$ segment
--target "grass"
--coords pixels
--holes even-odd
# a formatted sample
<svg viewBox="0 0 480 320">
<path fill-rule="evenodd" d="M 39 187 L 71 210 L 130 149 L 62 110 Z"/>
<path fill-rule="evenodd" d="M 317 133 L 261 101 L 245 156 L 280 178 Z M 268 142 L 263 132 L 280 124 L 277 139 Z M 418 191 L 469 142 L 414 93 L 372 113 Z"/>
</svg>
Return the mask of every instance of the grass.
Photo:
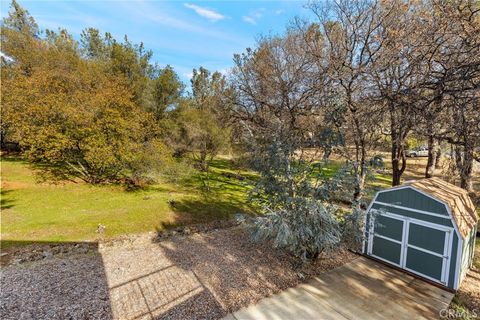
<svg viewBox="0 0 480 320">
<path fill-rule="evenodd" d="M 99 224 L 106 226 L 103 237 L 113 237 L 124 234 L 161 230 L 167 227 L 195 223 L 200 223 L 227 218 L 238 212 L 254 214 L 254 210 L 248 202 L 247 194 L 250 187 L 247 182 L 256 179 L 256 173 L 235 167 L 234 162 L 223 158 L 214 160 L 211 166 L 208 193 L 203 188 L 205 175 L 198 172 L 192 176 L 177 183 L 163 182 L 138 191 L 128 191 L 121 185 L 104 185 L 98 186 L 65 180 L 46 180 L 41 171 L 25 162 L 21 158 L 8 156 L 1 159 L 1 175 L 2 179 L 1 198 L 1 224 L 2 246 L 6 247 L 22 243 L 37 242 L 91 241 L 99 237 L 96 231 Z M 368 183 L 364 200 L 369 201 L 377 191 L 392 185 L 387 161 L 385 170 L 376 172 Z M 421 178 L 425 159 L 414 159 L 405 174 L 408 179 Z M 344 162 L 340 159 L 332 159 L 327 167 L 322 167 L 323 175 L 327 178 L 332 177 Z M 241 181 L 233 177 L 225 177 L 226 172 L 242 175 L 248 181 Z"/>
<path fill-rule="evenodd" d="M 138 191 L 127 191 L 123 186 L 115 185 L 94 186 L 79 182 L 64 181 L 57 183 L 42 182 L 35 170 L 27 163 L 18 158 L 3 156 L 1 170 L 2 183 L 1 198 L 1 223 L 2 245 L 6 247 L 22 242 L 26 243 L 39 241 L 54 242 L 95 240 L 99 236 L 96 232 L 98 224 L 105 225 L 104 237 L 112 237 L 124 234 L 160 230 L 166 227 L 190 223 L 199 223 L 226 218 L 238 212 L 252 213 L 251 209 L 247 202 L 248 185 L 240 180 L 223 176 L 223 172 L 233 172 L 252 177 L 253 173 L 234 169 L 230 160 L 220 159 L 213 162 L 210 177 L 210 192 L 203 192 L 202 174 L 198 173 L 189 179 L 176 184 L 167 182 L 160 183 Z"/>
</svg>

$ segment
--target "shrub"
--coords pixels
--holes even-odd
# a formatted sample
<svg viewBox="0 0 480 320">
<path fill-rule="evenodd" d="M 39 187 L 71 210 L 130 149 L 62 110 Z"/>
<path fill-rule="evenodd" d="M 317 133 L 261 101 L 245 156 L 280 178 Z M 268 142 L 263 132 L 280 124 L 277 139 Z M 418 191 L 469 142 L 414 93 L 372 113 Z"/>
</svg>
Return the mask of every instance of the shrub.
<svg viewBox="0 0 480 320">
<path fill-rule="evenodd" d="M 337 210 L 336 206 L 329 205 L 315 200 L 296 198 L 289 208 L 278 209 L 274 210 L 267 209 L 268 213 L 256 219 L 254 225 L 253 234 L 254 240 L 268 240 L 272 241 L 274 247 L 280 248 L 284 248 L 291 252 L 297 257 L 305 261 L 309 260 L 313 261 L 323 252 L 329 251 L 335 248 L 339 243 L 341 239 L 341 231 L 340 226 L 335 217 Z"/>
</svg>

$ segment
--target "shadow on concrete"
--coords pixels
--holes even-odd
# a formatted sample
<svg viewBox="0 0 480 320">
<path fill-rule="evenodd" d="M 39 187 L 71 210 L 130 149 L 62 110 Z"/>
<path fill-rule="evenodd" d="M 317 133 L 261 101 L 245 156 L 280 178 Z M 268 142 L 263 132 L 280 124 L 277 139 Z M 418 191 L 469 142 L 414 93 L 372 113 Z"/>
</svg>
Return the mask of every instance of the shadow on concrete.
<svg viewBox="0 0 480 320">
<path fill-rule="evenodd" d="M 341 320 L 358 319 L 438 319 L 440 310 L 447 308 L 453 294 L 371 260 L 361 257 L 346 265 L 320 275 L 301 285 L 287 290 L 278 295 L 263 300 L 257 305 L 235 312 L 234 316 L 240 319 L 249 320 L 288 319 L 337 319 Z"/>
</svg>

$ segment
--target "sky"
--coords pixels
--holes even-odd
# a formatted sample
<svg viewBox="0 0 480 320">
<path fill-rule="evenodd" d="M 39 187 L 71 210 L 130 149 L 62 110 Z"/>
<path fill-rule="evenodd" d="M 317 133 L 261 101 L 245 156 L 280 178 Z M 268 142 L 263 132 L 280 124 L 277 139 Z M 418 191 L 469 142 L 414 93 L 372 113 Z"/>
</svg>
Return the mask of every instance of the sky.
<svg viewBox="0 0 480 320">
<path fill-rule="evenodd" d="M 303 7 L 307 1 L 124 1 L 65 1 L 17 0 L 35 19 L 41 29 L 51 29 L 66 28 L 77 40 L 85 27 L 94 27 L 103 32 L 109 32 L 117 39 L 122 40 L 125 33 L 133 43 L 143 42 L 145 47 L 153 51 L 152 61 L 162 66 L 169 64 L 174 68 L 184 82 L 188 82 L 193 68 L 203 66 L 210 70 L 225 72 L 233 66 L 233 54 L 244 52 L 247 47 L 254 47 L 256 39 L 261 35 L 282 33 L 288 23 L 296 16 L 307 17 L 310 12 Z M 10 0 L 0 0 L 1 17 L 8 15 Z"/>
</svg>

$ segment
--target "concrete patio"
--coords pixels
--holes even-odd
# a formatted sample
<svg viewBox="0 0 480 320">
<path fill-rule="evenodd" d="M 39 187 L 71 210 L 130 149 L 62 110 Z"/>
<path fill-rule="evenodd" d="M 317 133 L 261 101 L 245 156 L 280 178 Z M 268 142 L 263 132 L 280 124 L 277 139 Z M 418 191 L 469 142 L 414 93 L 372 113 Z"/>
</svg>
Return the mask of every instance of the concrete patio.
<svg viewBox="0 0 480 320">
<path fill-rule="evenodd" d="M 366 319 L 438 319 L 440 310 L 447 308 L 454 294 L 369 259 L 362 257 L 352 262 L 312 279 L 308 282 L 287 290 L 279 294 L 261 300 L 256 304 L 239 310 L 223 319 L 237 320 L 314 319 L 337 319 L 341 320 Z"/>
</svg>

